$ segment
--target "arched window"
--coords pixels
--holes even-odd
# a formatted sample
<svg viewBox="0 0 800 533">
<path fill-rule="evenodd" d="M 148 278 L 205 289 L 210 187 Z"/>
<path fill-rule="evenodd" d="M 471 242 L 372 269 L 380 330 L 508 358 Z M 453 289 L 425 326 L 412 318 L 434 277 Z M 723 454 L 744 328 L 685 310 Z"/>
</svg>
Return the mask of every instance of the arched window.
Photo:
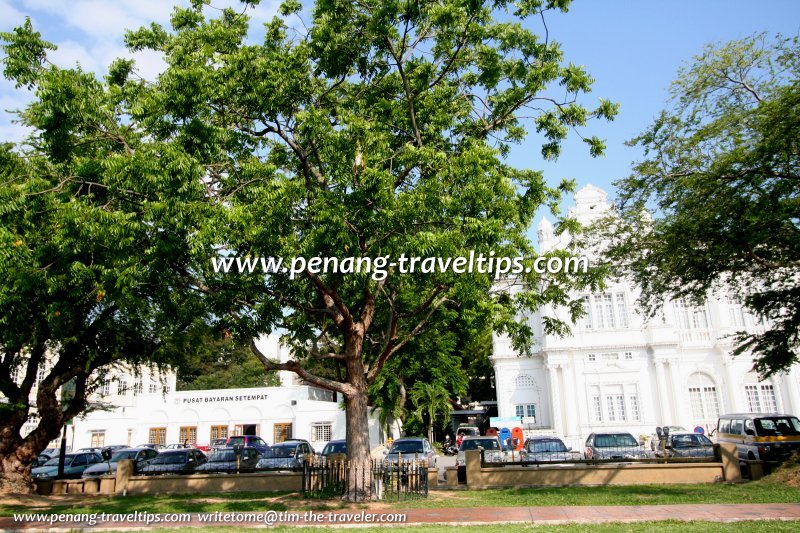
<svg viewBox="0 0 800 533">
<path fill-rule="evenodd" d="M 526 374 L 521 374 L 516 377 L 515 384 L 515 388 L 518 389 L 535 388 L 535 381 L 530 375 Z"/>
<path fill-rule="evenodd" d="M 715 421 L 719 415 L 719 399 L 715 384 L 711 377 L 708 374 L 697 372 L 690 376 L 688 381 L 689 387 L 689 395 L 692 411 L 692 415 L 696 422 L 707 421 Z"/>
</svg>

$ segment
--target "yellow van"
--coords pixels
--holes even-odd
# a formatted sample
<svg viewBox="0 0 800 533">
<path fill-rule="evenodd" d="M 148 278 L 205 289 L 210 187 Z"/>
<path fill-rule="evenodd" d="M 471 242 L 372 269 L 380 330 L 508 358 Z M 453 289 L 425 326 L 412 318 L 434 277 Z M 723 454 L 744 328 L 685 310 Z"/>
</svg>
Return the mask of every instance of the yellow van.
<svg viewBox="0 0 800 533">
<path fill-rule="evenodd" d="M 770 464 L 778 464 L 785 460 L 796 450 L 800 450 L 800 420 L 792 415 L 773 413 L 738 413 L 721 415 L 718 421 L 716 432 L 716 439 L 717 443 L 730 442 L 737 444 L 738 455 L 740 460 L 760 460 Z"/>
</svg>

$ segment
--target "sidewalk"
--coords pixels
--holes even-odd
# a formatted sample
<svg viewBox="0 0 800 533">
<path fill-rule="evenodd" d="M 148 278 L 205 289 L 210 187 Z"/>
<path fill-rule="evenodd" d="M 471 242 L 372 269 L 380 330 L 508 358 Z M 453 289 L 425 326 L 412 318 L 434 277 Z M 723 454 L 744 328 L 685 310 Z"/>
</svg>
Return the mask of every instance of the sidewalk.
<svg viewBox="0 0 800 533">
<path fill-rule="evenodd" d="M 318 526 L 374 526 L 385 527 L 391 523 L 379 523 L 375 518 L 366 520 L 365 515 L 381 516 L 405 514 L 405 520 L 390 519 L 389 522 L 405 525 L 426 525 L 536 524 L 542 525 L 650 522 L 666 520 L 728 522 L 763 520 L 800 520 L 800 503 L 794 504 L 694 504 L 629 506 L 502 507 L 419 509 L 392 509 L 353 511 L 291 512 L 265 511 L 261 513 L 219 513 L 230 517 L 216 520 L 200 520 L 195 512 L 191 514 L 190 520 L 177 523 L 155 523 L 145 524 L 143 520 L 133 520 L 98 523 L 93 526 L 88 522 L 50 523 L 46 521 L 15 522 L 12 517 L 0 517 L 0 530 L 35 529 L 46 529 L 51 531 L 83 529 L 140 529 L 154 527 L 277 526 L 313 527 Z M 271 514 L 271 520 L 256 519 L 256 515 Z"/>
</svg>

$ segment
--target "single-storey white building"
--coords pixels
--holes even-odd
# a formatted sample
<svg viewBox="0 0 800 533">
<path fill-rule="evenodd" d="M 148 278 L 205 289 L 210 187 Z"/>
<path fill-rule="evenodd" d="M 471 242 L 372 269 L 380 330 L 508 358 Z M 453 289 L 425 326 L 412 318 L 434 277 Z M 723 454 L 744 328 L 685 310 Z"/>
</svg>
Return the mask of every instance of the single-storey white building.
<svg viewBox="0 0 800 533">
<path fill-rule="evenodd" d="M 340 395 L 302 382 L 292 372 L 278 372 L 282 386 L 250 388 L 183 391 L 175 391 L 176 377 L 174 372 L 160 373 L 153 369 L 141 368 L 134 373 L 118 369 L 110 373 L 91 399 L 96 409 L 73 420 L 67 431 L 67 445 L 73 450 L 88 447 L 99 447 L 118 444 L 132 446 L 148 443 L 166 444 L 186 442 L 200 446 L 210 445 L 212 440 L 237 435 L 257 435 L 271 445 L 292 438 L 307 439 L 318 452 L 329 440 L 346 438 L 345 413 Z M 261 350 L 280 360 L 287 360 L 288 350 L 279 344 L 277 335 L 258 339 Z M 373 413 L 369 421 L 371 449 L 386 440 L 377 419 L 377 414 Z M 36 426 L 33 418 L 22 430 L 27 433 Z"/>
</svg>

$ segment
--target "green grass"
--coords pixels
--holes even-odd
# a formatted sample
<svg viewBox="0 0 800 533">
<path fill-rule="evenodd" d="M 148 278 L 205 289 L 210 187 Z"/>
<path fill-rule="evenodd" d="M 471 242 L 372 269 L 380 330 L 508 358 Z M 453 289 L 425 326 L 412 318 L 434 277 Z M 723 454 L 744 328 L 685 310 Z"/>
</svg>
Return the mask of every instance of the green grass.
<svg viewBox="0 0 800 533">
<path fill-rule="evenodd" d="M 800 501 L 800 489 L 781 484 L 760 481 L 752 483 L 733 484 L 662 485 L 538 488 L 522 489 L 495 489 L 464 491 L 445 493 L 448 497 L 438 497 L 433 493 L 433 497 L 408 502 L 397 506 L 411 508 L 470 507 L 606 505 L 649 505 L 707 503 L 795 503 Z"/>
<path fill-rule="evenodd" d="M 524 525 L 516 524 L 489 526 L 485 525 L 467 526 L 458 526 L 458 532 L 505 533 L 521 531 L 543 531 L 561 533 L 604 533 L 608 532 L 655 533 L 713 533 L 735 531 L 745 531 L 749 533 L 770 533 L 795 532 L 800 530 L 800 521 L 753 521 L 729 523 L 664 521 L 660 522 L 554 525 Z M 232 533 L 242 528 L 193 528 L 189 529 L 159 529 L 153 530 L 174 533 L 181 531 L 191 533 Z M 430 525 L 428 526 L 410 526 L 397 529 L 402 533 L 437 533 L 445 529 L 440 525 Z M 310 528 L 276 527 L 269 530 L 279 533 L 293 533 L 330 532 L 331 528 Z M 385 528 L 358 528 L 354 530 L 360 533 L 383 532 Z"/>
<path fill-rule="evenodd" d="M 611 486 L 449 491 L 432 491 L 428 499 L 418 499 L 388 504 L 388 509 L 529 506 L 626 505 L 737 503 L 794 503 L 800 501 L 800 489 L 763 480 L 758 482 L 738 484 Z M 0 504 L 0 515 L 8 516 L 16 512 L 86 513 L 91 512 L 126 513 L 137 511 L 148 511 L 154 513 L 236 511 L 273 511 L 329 510 L 345 508 L 355 509 L 368 508 L 370 504 L 346 504 L 337 499 L 323 500 L 307 499 L 298 494 L 252 493 L 221 494 L 147 495 L 101 497 L 68 497 L 38 498 L 13 504 Z"/>
</svg>

